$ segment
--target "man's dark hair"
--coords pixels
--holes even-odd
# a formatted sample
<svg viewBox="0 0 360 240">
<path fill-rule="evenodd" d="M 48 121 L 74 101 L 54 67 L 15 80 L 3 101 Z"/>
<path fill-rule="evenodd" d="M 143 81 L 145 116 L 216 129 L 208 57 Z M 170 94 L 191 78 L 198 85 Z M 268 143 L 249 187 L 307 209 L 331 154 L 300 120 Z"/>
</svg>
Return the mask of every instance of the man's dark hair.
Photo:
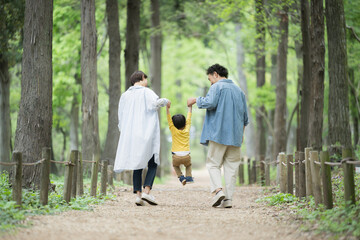
<svg viewBox="0 0 360 240">
<path fill-rule="evenodd" d="M 184 115 L 180 114 L 175 114 L 177 115 L 172 116 L 172 120 L 174 125 L 177 129 L 181 129 L 185 127 L 186 123 L 186 120 Z"/>
<path fill-rule="evenodd" d="M 215 64 L 211 66 L 207 69 L 207 75 L 211 74 L 212 75 L 215 73 L 213 72 L 217 72 L 218 75 L 222 77 L 228 78 L 228 70 L 224 67 L 218 64 Z"/>
<path fill-rule="evenodd" d="M 143 76 L 146 80 L 147 79 L 147 75 L 144 72 L 140 71 L 135 71 L 130 77 L 129 81 L 130 81 L 132 87 L 136 82 L 139 82 L 143 80 Z"/>
</svg>

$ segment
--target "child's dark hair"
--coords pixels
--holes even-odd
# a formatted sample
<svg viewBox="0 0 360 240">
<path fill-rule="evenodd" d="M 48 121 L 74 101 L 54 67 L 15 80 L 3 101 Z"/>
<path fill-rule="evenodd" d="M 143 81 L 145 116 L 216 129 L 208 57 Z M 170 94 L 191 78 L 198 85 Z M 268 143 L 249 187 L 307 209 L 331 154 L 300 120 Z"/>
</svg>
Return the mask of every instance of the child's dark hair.
<svg viewBox="0 0 360 240">
<path fill-rule="evenodd" d="M 186 120 L 184 115 L 180 114 L 175 114 L 177 115 L 172 116 L 172 120 L 174 125 L 177 129 L 181 129 L 185 127 L 186 123 Z"/>
<path fill-rule="evenodd" d="M 217 72 L 217 73 L 219 76 L 227 78 L 228 76 L 228 70 L 224 67 L 218 64 L 215 64 L 211 66 L 207 69 L 207 75 L 211 74 L 212 75 L 215 73 L 213 72 Z"/>
<path fill-rule="evenodd" d="M 147 75 L 144 72 L 140 71 L 135 71 L 130 77 L 129 81 L 130 81 L 132 87 L 136 82 L 139 82 L 143 80 L 143 76 L 146 80 L 147 79 Z"/>
</svg>

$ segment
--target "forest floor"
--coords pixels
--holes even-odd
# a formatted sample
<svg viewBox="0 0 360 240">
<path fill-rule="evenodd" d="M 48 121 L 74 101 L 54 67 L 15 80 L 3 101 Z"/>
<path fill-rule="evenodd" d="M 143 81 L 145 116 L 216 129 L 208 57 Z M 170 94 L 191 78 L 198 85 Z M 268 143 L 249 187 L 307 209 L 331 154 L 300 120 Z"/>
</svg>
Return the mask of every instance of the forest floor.
<svg viewBox="0 0 360 240">
<path fill-rule="evenodd" d="M 117 194 L 116 200 L 108 201 L 104 204 L 96 206 L 93 211 L 70 211 L 55 215 L 33 216 L 28 218 L 31 227 L 25 228 L 18 228 L 16 232 L 3 235 L 0 239 L 35 239 L 39 240 L 78 239 L 151 239 L 161 240 L 166 239 L 180 239 L 184 240 L 191 239 L 207 240 L 216 239 L 275 239 L 279 240 L 290 239 L 322 239 L 299 230 L 299 224 L 288 212 L 278 210 L 260 203 L 255 203 L 255 200 L 263 196 L 263 188 L 254 186 L 247 186 L 237 187 L 233 199 L 233 208 L 228 209 L 220 208 L 214 208 L 210 207 L 211 195 L 209 191 L 209 178 L 206 170 L 193 171 L 195 183 L 182 186 L 174 175 L 164 184 L 155 185 L 152 193 L 160 205 L 156 206 L 147 205 L 138 207 L 134 204 L 135 196 L 132 192 L 131 187 L 122 187 L 116 190 Z"/>
</svg>

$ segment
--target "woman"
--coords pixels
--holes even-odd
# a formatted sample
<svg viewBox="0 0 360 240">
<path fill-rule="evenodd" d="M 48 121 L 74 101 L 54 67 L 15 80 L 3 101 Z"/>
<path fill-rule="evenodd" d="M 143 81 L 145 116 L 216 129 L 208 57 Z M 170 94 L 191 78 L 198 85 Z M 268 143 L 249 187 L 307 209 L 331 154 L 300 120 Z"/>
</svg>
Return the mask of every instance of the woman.
<svg viewBox="0 0 360 240">
<path fill-rule="evenodd" d="M 158 205 L 154 197 L 150 194 L 156 173 L 157 166 L 160 164 L 159 156 L 160 148 L 160 131 L 158 114 L 157 109 L 165 106 L 171 102 L 164 98 L 160 99 L 151 89 L 147 88 L 148 82 L 146 74 L 141 71 L 135 71 L 130 78 L 131 86 L 120 98 L 118 114 L 119 118 L 119 126 L 120 135 L 114 167 L 114 171 L 118 173 L 127 170 L 133 170 L 133 190 L 137 195 L 135 202 L 137 206 L 143 206 L 145 201 L 152 205 Z M 142 192 L 142 170 L 148 167 L 143 188 L 145 192 Z"/>
</svg>

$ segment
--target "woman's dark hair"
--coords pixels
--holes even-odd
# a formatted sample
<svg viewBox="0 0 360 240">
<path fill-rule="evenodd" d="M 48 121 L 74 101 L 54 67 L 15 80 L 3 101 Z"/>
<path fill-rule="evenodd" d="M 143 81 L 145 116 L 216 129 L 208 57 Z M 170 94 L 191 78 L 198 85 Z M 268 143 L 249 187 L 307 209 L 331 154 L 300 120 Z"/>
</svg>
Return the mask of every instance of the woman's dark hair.
<svg viewBox="0 0 360 240">
<path fill-rule="evenodd" d="M 143 80 L 143 76 L 146 80 L 147 79 L 147 75 L 144 72 L 140 71 L 135 71 L 130 77 L 129 81 L 130 81 L 132 87 L 136 82 L 139 82 Z"/>
<path fill-rule="evenodd" d="M 183 129 L 181 128 L 185 127 L 186 123 L 186 120 L 184 115 L 180 114 L 175 114 L 177 115 L 172 116 L 172 120 L 174 125 L 177 129 Z"/>
<path fill-rule="evenodd" d="M 228 70 L 224 67 L 218 64 L 215 64 L 211 66 L 207 69 L 207 75 L 211 74 L 212 75 L 215 73 L 213 72 L 217 72 L 218 75 L 222 77 L 228 78 Z"/>
</svg>

